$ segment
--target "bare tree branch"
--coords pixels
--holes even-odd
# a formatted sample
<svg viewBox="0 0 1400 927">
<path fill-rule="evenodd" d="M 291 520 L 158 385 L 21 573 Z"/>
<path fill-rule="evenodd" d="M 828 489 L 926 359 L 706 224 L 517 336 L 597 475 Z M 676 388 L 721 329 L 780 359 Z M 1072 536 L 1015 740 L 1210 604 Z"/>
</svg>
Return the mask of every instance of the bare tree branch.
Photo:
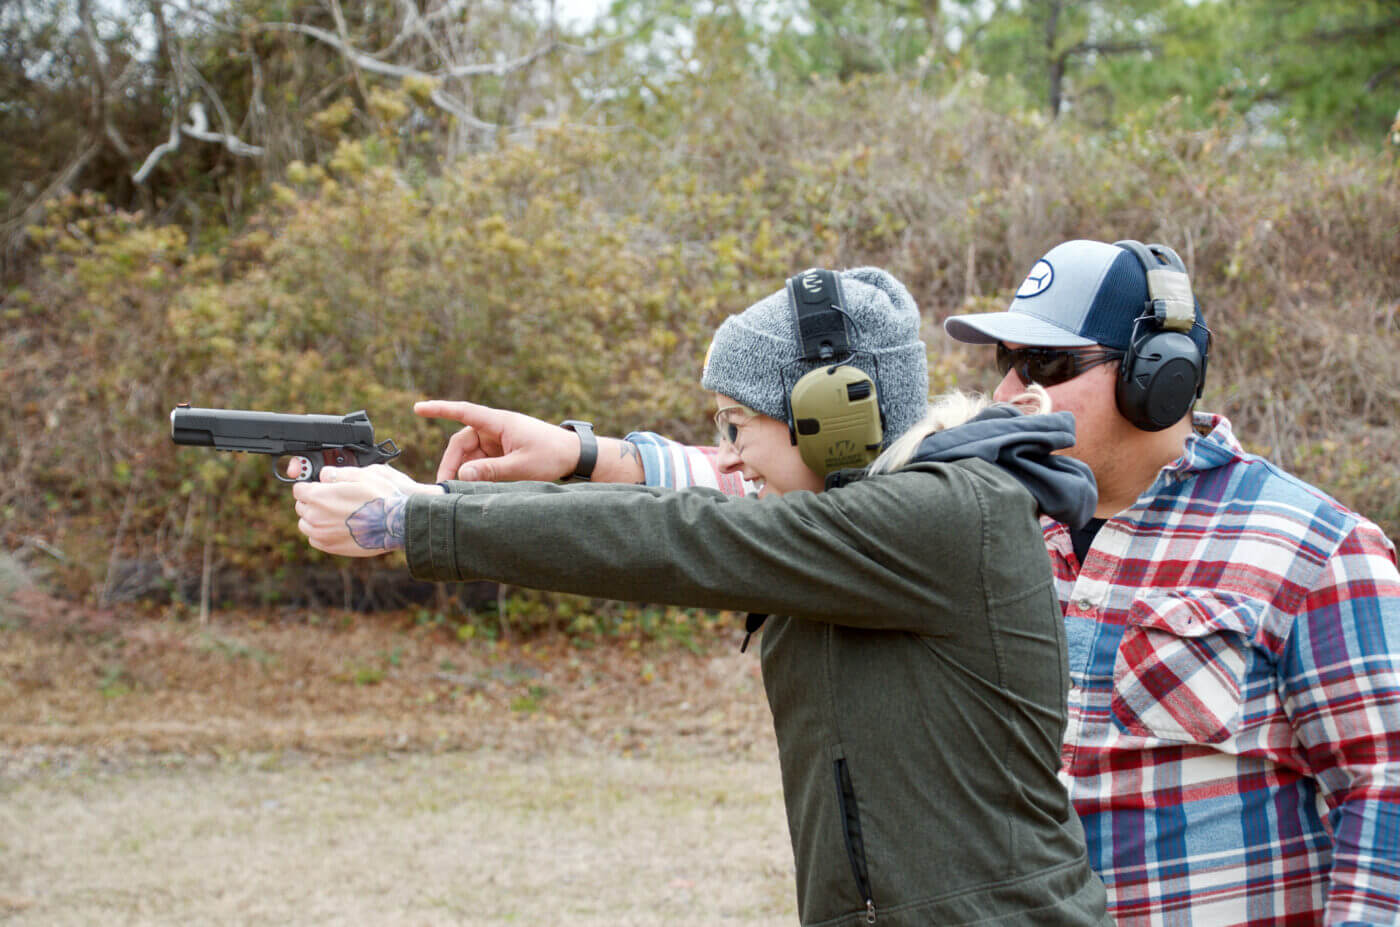
<svg viewBox="0 0 1400 927">
<path fill-rule="evenodd" d="M 245 157 L 259 157 L 266 153 L 262 147 L 248 144 L 232 134 L 209 131 L 207 117 L 202 103 L 196 101 L 190 104 L 189 111 L 191 122 L 185 125 L 180 124 L 177 118 L 173 119 L 168 140 L 151 151 L 141 166 L 131 177 L 135 183 L 144 184 L 150 173 L 163 157 L 179 149 L 182 134 L 203 141 L 221 144 L 233 155 Z"/>
<path fill-rule="evenodd" d="M 1400 28 L 1400 15 L 1384 21 L 1367 23 L 1330 30 L 1318 30 L 1308 37 L 1309 44 L 1328 44 L 1343 40 L 1373 41 L 1384 37 L 1393 31 Z"/>
<path fill-rule="evenodd" d="M 336 27 L 338 36 L 344 46 L 350 45 L 349 32 L 339 0 L 328 0 Z M 350 64 L 353 79 L 362 99 L 369 100 L 369 94 L 359 69 L 353 59 L 346 58 Z"/>
<path fill-rule="evenodd" d="M 1368 92 L 1373 92 L 1383 83 L 1389 79 L 1400 73 L 1400 63 L 1393 63 L 1383 68 L 1371 76 L 1366 82 L 1365 87 Z"/>
<path fill-rule="evenodd" d="M 1160 52 L 1161 46 L 1156 43 L 1145 41 L 1135 42 L 1081 42 L 1068 49 L 1062 54 L 1066 57 L 1093 53 L 1109 55 L 1136 52 Z"/>
<path fill-rule="evenodd" d="M 261 29 L 291 31 L 306 35 L 334 48 L 359 67 L 372 72 L 395 77 L 426 77 L 430 79 L 475 77 L 482 76 L 503 76 L 527 66 L 560 46 L 559 42 L 551 41 L 516 59 L 488 64 L 455 65 L 435 71 L 426 72 L 413 67 L 386 62 L 352 46 L 334 34 L 314 26 L 289 22 L 270 22 L 258 24 Z"/>
<path fill-rule="evenodd" d="M 422 38 L 434 47 L 438 46 L 435 34 L 429 27 L 437 22 L 455 16 L 465 5 L 461 0 L 445 3 L 425 16 L 420 15 L 413 0 L 398 0 L 404 17 L 403 26 L 387 46 L 378 53 L 375 57 L 384 57 L 396 51 L 402 44 L 415 37 Z"/>
<path fill-rule="evenodd" d="M 6 250 L 11 256 L 20 248 L 26 228 L 35 222 L 43 211 L 45 205 L 50 199 L 68 189 L 71 183 L 101 149 L 101 142 L 93 140 L 75 156 L 65 167 L 16 219 L 7 224 L 5 228 Z"/>
<path fill-rule="evenodd" d="M 254 23 L 252 30 L 296 33 L 335 51 L 345 62 L 361 96 L 367 98 L 369 89 L 361 78 L 362 71 L 398 80 L 420 79 L 430 86 L 426 100 L 470 132 L 497 133 L 508 126 L 479 117 L 472 106 L 470 86 L 460 83 L 487 76 L 504 77 L 524 73 L 544 58 L 560 51 L 587 57 L 604 51 L 629 38 L 621 36 L 587 47 L 560 42 L 554 29 L 552 7 L 545 31 L 526 53 L 489 62 L 469 62 L 474 49 L 454 43 L 462 31 L 444 27 L 470 7 L 469 0 L 447 0 L 423 14 L 415 0 L 395 0 L 399 21 L 397 31 L 380 52 L 372 53 L 357 46 L 340 0 L 327 0 L 325 8 L 334 23 L 333 29 L 288 20 Z M 177 9 L 161 0 L 147 0 L 172 69 L 173 112 L 167 138 L 149 152 L 132 177 L 139 184 L 145 184 L 158 163 L 178 150 L 185 137 L 222 145 L 234 156 L 257 157 L 267 154 L 262 142 L 266 110 L 261 99 L 263 81 L 257 51 L 245 46 L 252 63 L 252 99 L 244 126 L 237 127 L 218 93 L 188 61 L 165 17 Z M 206 27 L 234 34 L 244 27 L 225 22 L 198 4 L 178 9 L 178 16 L 189 17 Z M 413 61 L 414 54 L 435 59 L 433 68 Z M 203 102 L 189 102 L 195 92 Z M 251 140 L 243 132 L 253 129 Z"/>
<path fill-rule="evenodd" d="M 182 134 L 201 140 L 221 144 L 231 153 L 238 156 L 251 157 L 261 156 L 265 153 L 264 148 L 246 143 L 232 134 L 208 131 L 207 117 L 202 104 L 197 101 L 190 104 L 191 123 L 179 127 Z"/>
<path fill-rule="evenodd" d="M 199 140 L 223 145 L 233 155 L 243 157 L 260 157 L 266 152 L 262 147 L 249 144 L 239 139 L 234 131 L 232 120 L 217 93 L 196 69 L 188 63 L 181 46 L 172 40 L 161 0 L 151 0 L 150 6 L 162 46 L 167 50 L 175 83 L 175 102 L 169 134 L 166 141 L 155 147 L 132 176 L 134 183 L 144 185 L 153 169 L 163 158 L 179 149 L 182 135 Z M 224 128 L 224 132 L 209 131 L 207 116 L 202 103 L 195 101 L 188 106 L 190 122 L 182 127 L 180 117 L 186 95 L 185 81 L 189 74 L 213 102 Z M 255 92 L 260 86 L 255 81 Z"/>
<path fill-rule="evenodd" d="M 98 38 L 96 26 L 93 20 L 90 0 L 79 0 L 78 9 L 81 28 L 88 50 L 93 81 L 92 100 L 94 131 L 106 137 L 117 151 L 126 156 L 130 157 L 130 150 L 118 132 L 111 118 L 111 111 L 108 103 L 111 91 L 109 87 L 107 71 L 110 64 L 110 57 Z"/>
<path fill-rule="evenodd" d="M 232 119 L 217 92 L 196 68 L 190 67 L 188 70 L 200 87 L 212 102 L 219 116 L 225 135 L 235 135 Z M 196 124 L 204 121 L 203 109 L 195 120 Z"/>
<path fill-rule="evenodd" d="M 502 76 L 527 67 L 561 46 L 555 39 L 539 46 L 528 54 L 514 59 L 488 64 L 459 64 L 432 71 L 425 71 L 412 66 L 388 62 L 355 47 L 344 37 L 307 24 L 288 22 L 260 23 L 258 28 L 293 32 L 308 36 L 335 49 L 354 67 L 386 76 L 400 78 L 423 78 L 436 84 L 444 78 L 465 78 L 491 75 Z M 437 106 L 471 128 L 486 131 L 495 131 L 501 126 L 476 117 L 465 102 L 455 97 L 438 85 L 430 93 L 430 99 Z M 389 47 L 397 47 L 403 34 L 415 24 L 409 22 Z"/>
</svg>

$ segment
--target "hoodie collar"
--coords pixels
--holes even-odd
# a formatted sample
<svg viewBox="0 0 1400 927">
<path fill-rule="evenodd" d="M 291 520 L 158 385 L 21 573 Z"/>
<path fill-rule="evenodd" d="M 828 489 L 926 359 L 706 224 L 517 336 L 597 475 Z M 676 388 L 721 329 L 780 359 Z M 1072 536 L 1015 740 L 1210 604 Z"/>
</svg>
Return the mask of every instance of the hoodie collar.
<svg viewBox="0 0 1400 927">
<path fill-rule="evenodd" d="M 1075 424 L 1072 414 L 1067 412 L 1027 415 L 1009 404 L 998 404 L 990 407 L 965 424 L 928 435 L 920 445 L 910 462 L 945 462 L 973 458 L 996 464 L 1018 480 L 1032 495 L 1045 515 L 1076 528 L 1082 526 L 1092 518 L 1097 503 L 1097 488 L 1090 468 L 1078 459 L 1051 453 L 1072 446 L 1075 440 Z"/>
</svg>

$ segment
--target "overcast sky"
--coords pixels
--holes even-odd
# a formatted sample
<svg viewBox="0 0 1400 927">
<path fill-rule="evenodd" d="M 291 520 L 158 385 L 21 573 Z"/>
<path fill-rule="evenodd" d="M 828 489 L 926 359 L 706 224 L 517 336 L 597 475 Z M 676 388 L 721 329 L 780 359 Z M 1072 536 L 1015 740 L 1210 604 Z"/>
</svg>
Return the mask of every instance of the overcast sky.
<svg viewBox="0 0 1400 927">
<path fill-rule="evenodd" d="M 556 15 L 562 23 L 577 24 L 588 23 L 596 19 L 598 15 L 608 5 L 608 0 L 555 0 Z M 541 8 L 545 7 L 544 0 L 537 0 Z"/>
</svg>

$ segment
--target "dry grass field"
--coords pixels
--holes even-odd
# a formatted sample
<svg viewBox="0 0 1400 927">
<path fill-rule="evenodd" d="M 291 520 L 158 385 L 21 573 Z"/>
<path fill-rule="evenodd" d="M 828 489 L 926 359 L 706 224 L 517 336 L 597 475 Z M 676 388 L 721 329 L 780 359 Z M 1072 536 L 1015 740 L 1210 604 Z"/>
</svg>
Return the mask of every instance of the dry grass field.
<svg viewBox="0 0 1400 927">
<path fill-rule="evenodd" d="M 320 627 L 230 615 L 204 624 L 76 611 L 30 592 L 0 631 L 0 922 L 29 924 L 789 924 L 795 920 L 791 862 L 769 719 L 754 658 L 725 637 L 695 649 L 651 643 L 578 649 L 561 640 L 511 646 L 472 642 L 378 618 L 325 615 Z"/>
</svg>

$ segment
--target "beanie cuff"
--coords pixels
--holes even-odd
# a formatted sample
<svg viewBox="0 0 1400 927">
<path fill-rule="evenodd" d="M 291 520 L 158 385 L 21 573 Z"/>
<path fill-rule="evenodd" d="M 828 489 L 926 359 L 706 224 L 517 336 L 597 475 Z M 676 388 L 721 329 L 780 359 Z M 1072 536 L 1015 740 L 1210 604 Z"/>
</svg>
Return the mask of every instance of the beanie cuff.
<svg viewBox="0 0 1400 927">
<path fill-rule="evenodd" d="M 755 364 L 752 358 L 772 358 L 791 354 L 794 349 L 791 339 L 775 337 L 741 324 L 736 317 L 731 317 L 721 324 L 714 336 L 701 383 L 703 389 L 724 395 L 758 412 L 781 421 L 787 422 L 787 400 L 782 377 L 773 375 L 777 372 L 767 364 Z"/>
<path fill-rule="evenodd" d="M 816 369 L 832 366 L 832 362 L 815 362 L 796 359 L 777 369 L 751 363 L 748 358 L 773 356 L 786 349 L 790 354 L 792 343 L 737 324 L 729 320 L 715 334 L 710 361 L 700 382 L 703 389 L 726 396 L 762 414 L 791 425 L 788 393 L 805 374 Z M 925 344 L 920 341 L 896 348 L 876 351 L 858 348 L 847 363 L 864 371 L 877 385 L 880 408 L 885 415 L 883 445 L 887 445 L 919 421 L 926 410 L 928 361 Z M 906 397 L 895 403 L 894 397 Z"/>
<path fill-rule="evenodd" d="M 847 363 L 867 373 L 875 383 L 884 422 L 884 443 L 888 443 L 919 421 L 925 412 L 928 392 L 927 348 L 919 338 L 920 318 L 911 296 L 895 278 L 879 268 L 859 268 L 838 273 L 851 340 L 852 357 L 835 363 Z M 809 361 L 801 356 L 801 341 L 787 288 L 762 299 L 741 313 L 725 320 L 714 334 L 701 377 L 702 388 L 728 397 L 762 414 L 790 425 L 789 390 L 809 371 L 832 365 L 831 361 Z"/>
</svg>

